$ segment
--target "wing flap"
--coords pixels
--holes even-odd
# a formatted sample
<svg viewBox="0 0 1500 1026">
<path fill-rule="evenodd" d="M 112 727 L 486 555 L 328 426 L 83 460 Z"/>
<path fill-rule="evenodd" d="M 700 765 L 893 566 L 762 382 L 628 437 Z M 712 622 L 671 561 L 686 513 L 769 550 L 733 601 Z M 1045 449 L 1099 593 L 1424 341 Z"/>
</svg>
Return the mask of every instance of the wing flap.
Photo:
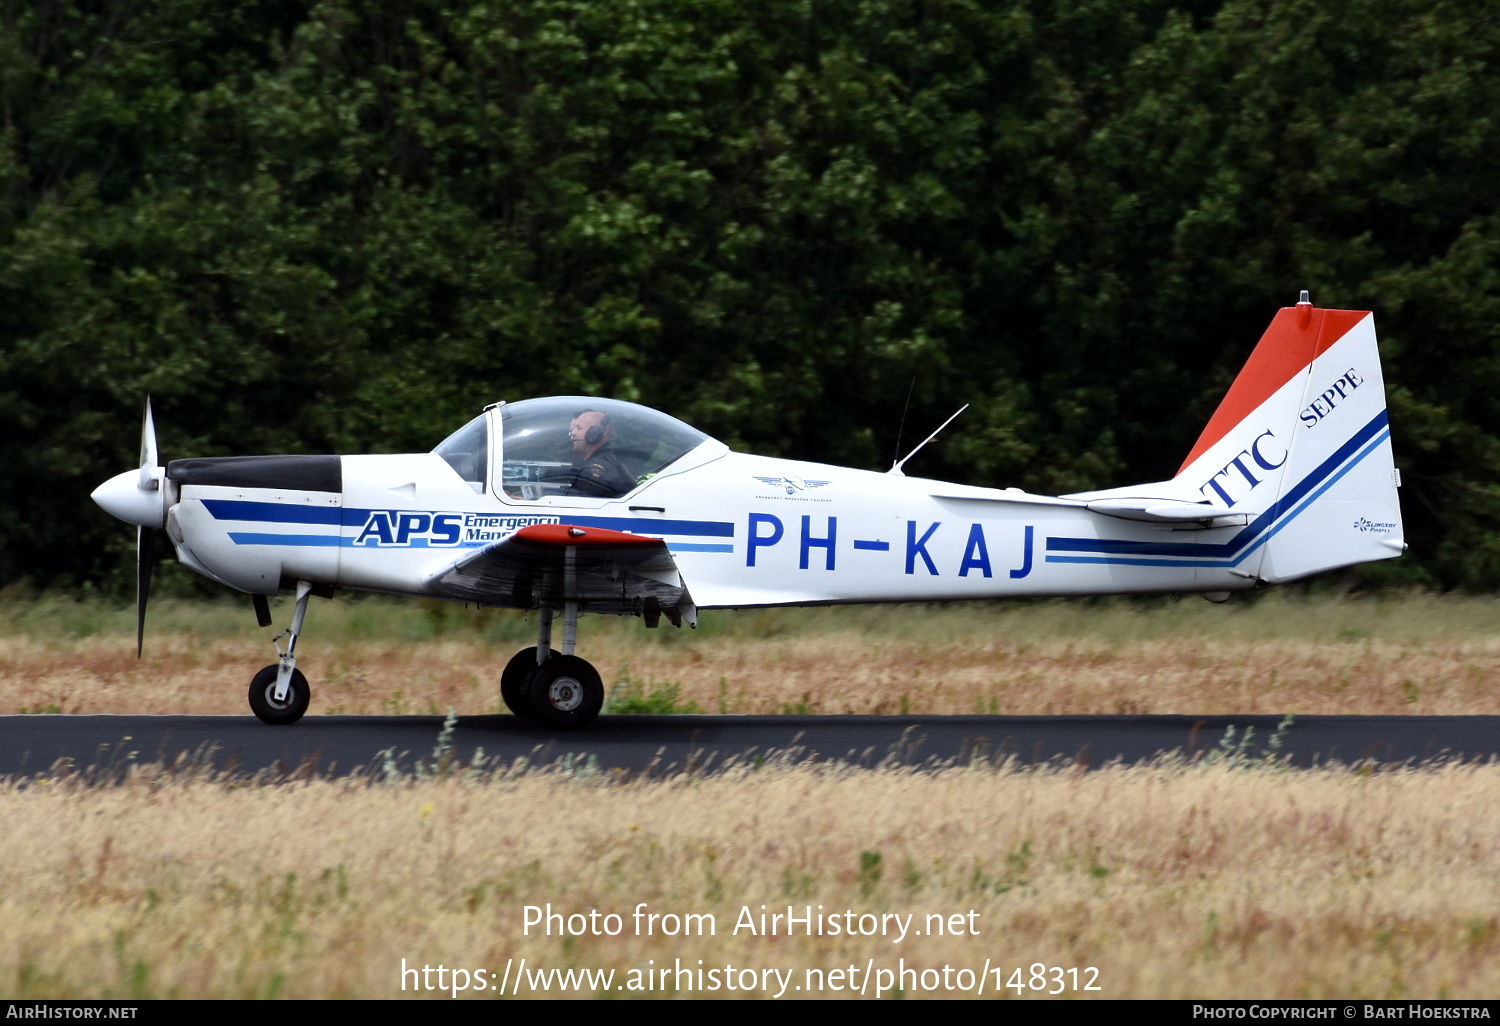
<svg viewBox="0 0 1500 1026">
<path fill-rule="evenodd" d="M 430 590 L 445 597 L 485 604 L 523 608 L 576 602 L 595 612 L 634 613 L 652 608 L 673 609 L 688 600 L 680 572 L 663 539 L 604 529 L 564 524 L 545 524 L 525 526 L 509 537 L 466 556 L 429 578 Z"/>
</svg>

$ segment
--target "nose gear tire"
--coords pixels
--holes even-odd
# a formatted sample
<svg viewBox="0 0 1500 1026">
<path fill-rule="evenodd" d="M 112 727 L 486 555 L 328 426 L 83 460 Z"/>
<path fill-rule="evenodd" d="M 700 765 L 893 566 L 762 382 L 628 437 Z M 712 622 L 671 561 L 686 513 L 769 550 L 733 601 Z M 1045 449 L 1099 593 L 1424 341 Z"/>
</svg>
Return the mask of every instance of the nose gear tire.
<svg viewBox="0 0 1500 1026">
<path fill-rule="evenodd" d="M 253 678 L 249 690 L 249 703 L 254 714 L 265 723 L 273 725 L 288 725 L 294 723 L 304 715 L 310 703 L 310 687 L 304 674 L 298 669 L 293 670 L 285 700 L 278 704 L 273 698 L 279 666 L 274 664 L 261 669 Z"/>
</svg>

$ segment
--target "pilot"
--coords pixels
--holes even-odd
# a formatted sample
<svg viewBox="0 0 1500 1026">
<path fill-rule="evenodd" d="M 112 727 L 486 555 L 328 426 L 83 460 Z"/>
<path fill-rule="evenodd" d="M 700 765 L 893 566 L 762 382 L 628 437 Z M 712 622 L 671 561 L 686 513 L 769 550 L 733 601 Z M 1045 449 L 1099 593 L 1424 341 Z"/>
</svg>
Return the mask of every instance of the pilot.
<svg viewBox="0 0 1500 1026">
<path fill-rule="evenodd" d="M 625 467 L 610 445 L 612 434 L 609 416 L 601 411 L 586 409 L 574 414 L 569 425 L 568 439 L 576 461 L 573 481 L 569 489 L 571 493 L 602 497 L 618 497 L 636 486 L 636 479 Z"/>
</svg>

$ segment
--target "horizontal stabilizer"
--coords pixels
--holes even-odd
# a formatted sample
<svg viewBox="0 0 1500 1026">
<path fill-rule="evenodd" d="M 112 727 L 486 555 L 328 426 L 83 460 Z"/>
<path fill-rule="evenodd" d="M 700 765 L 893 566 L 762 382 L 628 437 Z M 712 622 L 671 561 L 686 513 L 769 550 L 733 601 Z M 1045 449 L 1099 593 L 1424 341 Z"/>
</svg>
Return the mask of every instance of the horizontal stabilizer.
<svg viewBox="0 0 1500 1026">
<path fill-rule="evenodd" d="M 1059 507 L 1077 507 L 1079 503 L 1068 498 L 1033 494 L 1017 488 L 1008 488 L 1003 491 L 991 488 L 967 487 L 960 485 L 949 485 L 943 489 L 930 492 L 931 497 L 940 500 Z"/>
<path fill-rule="evenodd" d="M 1243 515 L 1225 506 L 1204 502 L 1189 502 L 1158 498 L 1113 497 L 1089 500 L 1085 506 L 1092 512 L 1129 520 L 1157 522 L 1186 522 L 1207 521 L 1225 517 Z"/>
</svg>

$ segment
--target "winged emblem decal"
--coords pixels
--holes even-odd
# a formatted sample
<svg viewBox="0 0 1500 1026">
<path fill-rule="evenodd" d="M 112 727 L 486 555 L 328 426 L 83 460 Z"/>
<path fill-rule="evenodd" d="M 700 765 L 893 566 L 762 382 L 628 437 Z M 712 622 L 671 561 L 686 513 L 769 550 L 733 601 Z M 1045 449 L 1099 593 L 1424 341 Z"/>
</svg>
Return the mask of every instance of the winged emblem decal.
<svg viewBox="0 0 1500 1026">
<path fill-rule="evenodd" d="M 755 479 L 774 487 L 782 487 L 789 496 L 799 491 L 815 489 L 830 484 L 830 480 L 816 480 L 787 477 L 755 476 Z"/>
</svg>

